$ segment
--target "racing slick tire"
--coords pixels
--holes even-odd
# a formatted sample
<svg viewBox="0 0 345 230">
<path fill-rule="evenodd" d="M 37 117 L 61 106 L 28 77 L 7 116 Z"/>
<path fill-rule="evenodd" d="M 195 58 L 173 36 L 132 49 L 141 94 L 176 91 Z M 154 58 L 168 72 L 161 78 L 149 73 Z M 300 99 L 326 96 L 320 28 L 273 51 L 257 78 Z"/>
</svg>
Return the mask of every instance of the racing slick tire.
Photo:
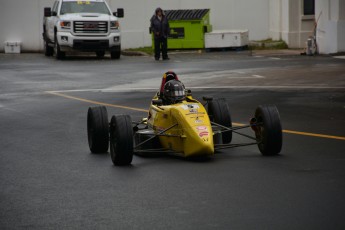
<svg viewBox="0 0 345 230">
<path fill-rule="evenodd" d="M 220 99 L 215 99 L 209 102 L 208 105 L 208 114 L 210 118 L 211 121 L 226 127 L 231 128 L 232 124 L 230 112 L 228 105 L 223 97 Z M 231 142 L 232 138 L 232 131 L 224 131 L 226 132 L 222 132 L 222 140 L 223 144 L 228 144 Z"/>
<path fill-rule="evenodd" d="M 133 130 L 131 118 L 129 115 L 119 115 L 111 117 L 110 128 L 110 153 L 113 164 L 117 166 L 126 165 L 130 165 L 132 161 L 133 157 Z"/>
<path fill-rule="evenodd" d="M 280 153 L 282 146 L 282 128 L 281 124 L 280 117 L 278 110 L 275 105 L 261 105 L 256 109 L 255 114 L 256 121 L 258 124 L 262 123 L 261 125 L 257 125 L 255 133 L 256 137 L 259 141 L 258 143 L 258 147 L 262 155 L 269 156 L 276 155 Z"/>
<path fill-rule="evenodd" d="M 109 126 L 108 119 L 107 110 L 105 106 L 98 106 L 94 107 L 89 107 L 87 117 L 87 126 L 88 142 L 90 150 L 93 153 L 105 153 L 108 151 L 109 145 Z"/>
</svg>

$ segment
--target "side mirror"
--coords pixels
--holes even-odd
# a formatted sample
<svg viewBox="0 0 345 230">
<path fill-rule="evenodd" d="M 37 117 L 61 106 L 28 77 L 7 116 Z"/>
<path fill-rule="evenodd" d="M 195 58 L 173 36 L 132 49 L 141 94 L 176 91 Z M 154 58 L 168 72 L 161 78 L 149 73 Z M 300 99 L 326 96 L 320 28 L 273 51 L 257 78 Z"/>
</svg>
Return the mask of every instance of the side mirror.
<svg viewBox="0 0 345 230">
<path fill-rule="evenodd" d="M 185 90 L 186 96 L 192 96 L 192 91 L 190 89 L 187 89 Z"/>
<path fill-rule="evenodd" d="M 57 12 L 53 11 L 52 14 L 52 16 L 57 16 Z"/>
<path fill-rule="evenodd" d="M 123 8 L 119 8 L 118 7 L 117 12 L 113 12 L 113 15 L 119 18 L 123 18 L 124 16 L 124 9 Z"/>
<path fill-rule="evenodd" d="M 153 99 L 152 102 L 153 105 L 155 105 L 159 106 L 163 104 L 163 103 L 162 99 Z"/>
<path fill-rule="evenodd" d="M 51 8 L 49 7 L 45 7 L 44 10 L 44 17 L 50 17 L 52 15 L 51 10 Z"/>
</svg>

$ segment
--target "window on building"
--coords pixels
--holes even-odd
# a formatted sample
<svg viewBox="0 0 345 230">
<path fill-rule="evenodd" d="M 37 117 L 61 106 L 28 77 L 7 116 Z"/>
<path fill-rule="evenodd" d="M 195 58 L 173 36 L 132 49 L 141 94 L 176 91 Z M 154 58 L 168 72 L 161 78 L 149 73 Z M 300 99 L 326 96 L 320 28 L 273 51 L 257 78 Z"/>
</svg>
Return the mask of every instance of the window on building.
<svg viewBox="0 0 345 230">
<path fill-rule="evenodd" d="M 315 13 L 315 0 L 303 0 L 304 5 L 303 6 L 304 12 L 303 10 L 304 14 L 305 15 L 314 15 Z"/>
</svg>

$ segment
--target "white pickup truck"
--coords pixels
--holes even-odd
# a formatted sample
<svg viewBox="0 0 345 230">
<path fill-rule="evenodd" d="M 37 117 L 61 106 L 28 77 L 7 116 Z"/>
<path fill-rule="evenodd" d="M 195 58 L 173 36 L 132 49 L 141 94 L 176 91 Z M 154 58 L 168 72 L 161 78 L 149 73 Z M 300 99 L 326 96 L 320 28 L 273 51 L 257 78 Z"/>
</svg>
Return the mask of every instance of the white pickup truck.
<svg viewBox="0 0 345 230">
<path fill-rule="evenodd" d="M 95 52 L 98 57 L 103 57 L 106 51 L 109 51 L 112 59 L 119 59 L 121 54 L 121 42 L 120 29 L 118 19 L 124 16 L 124 12 L 122 8 L 117 9 L 117 12 L 112 13 L 108 5 L 105 0 L 90 0 L 86 1 L 68 0 L 55 0 L 52 8 L 48 7 L 44 9 L 43 31 L 44 51 L 46 56 L 50 56 L 54 55 L 58 59 L 64 59 L 66 52 L 73 51 L 78 51 Z"/>
</svg>

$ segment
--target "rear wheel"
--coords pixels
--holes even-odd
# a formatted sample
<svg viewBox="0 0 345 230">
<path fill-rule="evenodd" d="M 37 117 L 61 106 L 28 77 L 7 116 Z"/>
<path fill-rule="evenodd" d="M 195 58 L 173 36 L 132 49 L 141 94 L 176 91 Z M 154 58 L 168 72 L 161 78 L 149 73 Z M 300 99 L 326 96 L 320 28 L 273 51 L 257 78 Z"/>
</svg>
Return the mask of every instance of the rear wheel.
<svg viewBox="0 0 345 230">
<path fill-rule="evenodd" d="M 108 117 L 106 107 L 102 106 L 98 106 L 96 107 L 91 107 L 88 109 L 87 120 L 87 126 L 88 142 L 90 150 L 93 153 L 105 153 L 108 151 L 109 145 L 109 130 Z"/>
<path fill-rule="evenodd" d="M 282 128 L 280 120 L 280 116 L 277 108 L 273 105 L 261 105 L 256 109 L 255 113 L 255 117 L 258 124 L 255 131 L 256 137 L 259 140 L 258 147 L 260 151 L 263 155 L 276 155 L 280 153 L 282 146 Z"/>
<path fill-rule="evenodd" d="M 112 161 L 114 165 L 127 165 L 131 164 L 133 157 L 133 129 L 130 115 L 118 115 L 112 117 L 110 125 L 110 152 Z"/>
<path fill-rule="evenodd" d="M 210 118 L 211 121 L 226 127 L 231 128 L 232 124 L 230 112 L 228 105 L 225 100 L 226 99 L 220 98 L 222 99 L 217 99 L 213 100 L 208 103 L 208 114 Z M 222 140 L 223 144 L 228 144 L 231 142 L 232 138 L 232 131 L 226 131 L 222 132 Z"/>
</svg>

